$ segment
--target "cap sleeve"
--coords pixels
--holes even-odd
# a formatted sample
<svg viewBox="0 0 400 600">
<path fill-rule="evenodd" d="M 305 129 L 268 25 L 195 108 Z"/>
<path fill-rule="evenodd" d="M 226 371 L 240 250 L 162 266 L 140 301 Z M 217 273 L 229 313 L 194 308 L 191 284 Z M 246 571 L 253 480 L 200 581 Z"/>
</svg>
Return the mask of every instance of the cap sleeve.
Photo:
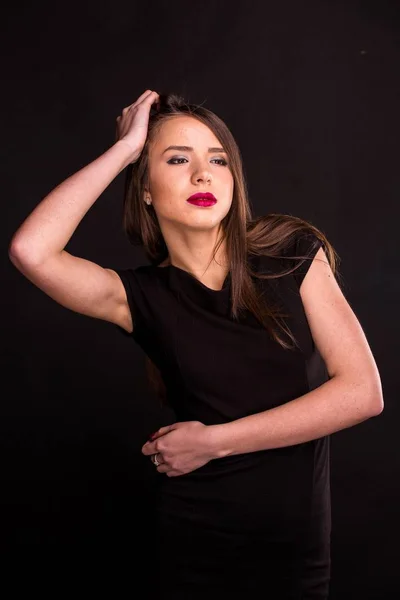
<svg viewBox="0 0 400 600">
<path fill-rule="evenodd" d="M 292 247 L 290 255 L 297 257 L 307 257 L 305 258 L 293 260 L 294 265 L 299 263 L 299 266 L 292 272 L 299 289 L 303 281 L 319 248 L 324 247 L 322 242 L 314 233 L 303 233 L 295 240 L 292 251 Z"/>
<path fill-rule="evenodd" d="M 135 331 L 136 321 L 138 313 L 137 307 L 135 303 L 139 295 L 140 291 L 136 275 L 135 270 L 131 268 L 127 269 L 117 268 L 112 269 L 117 273 L 121 280 L 125 289 L 126 294 L 128 303 L 130 309 L 133 326 Z M 127 335 L 132 335 L 132 333 L 129 333 L 124 329 L 118 325 L 116 325 L 119 331 Z"/>
<path fill-rule="evenodd" d="M 157 290 L 154 289 L 154 283 L 147 267 L 142 265 L 134 269 L 130 268 L 115 268 L 113 269 L 119 276 L 125 288 L 127 299 L 131 314 L 133 326 L 133 330 L 130 334 L 124 329 L 116 324 L 116 327 L 125 335 L 130 336 L 142 346 L 147 344 L 148 337 L 153 328 L 154 316 L 154 308 L 150 298 L 156 297 Z"/>
</svg>

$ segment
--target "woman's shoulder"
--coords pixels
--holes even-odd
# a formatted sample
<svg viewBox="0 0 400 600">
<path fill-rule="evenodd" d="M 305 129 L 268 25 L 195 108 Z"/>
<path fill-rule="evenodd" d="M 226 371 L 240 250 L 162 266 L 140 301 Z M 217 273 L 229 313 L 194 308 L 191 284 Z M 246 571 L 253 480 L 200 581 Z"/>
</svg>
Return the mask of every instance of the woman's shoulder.
<svg viewBox="0 0 400 600">
<path fill-rule="evenodd" d="M 310 221 L 296 215 L 281 213 L 270 213 L 258 217 L 250 222 L 247 229 L 248 250 L 274 257 L 308 258 L 314 255 L 321 246 L 326 253 L 331 266 L 336 266 L 339 261 L 339 256 L 322 228 L 315 225 Z"/>
</svg>

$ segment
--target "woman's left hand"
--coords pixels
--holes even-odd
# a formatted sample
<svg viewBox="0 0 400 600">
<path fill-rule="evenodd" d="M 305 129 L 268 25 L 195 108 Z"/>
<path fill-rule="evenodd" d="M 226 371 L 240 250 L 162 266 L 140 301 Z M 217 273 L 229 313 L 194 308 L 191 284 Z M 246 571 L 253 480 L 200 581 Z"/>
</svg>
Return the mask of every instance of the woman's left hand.
<svg viewBox="0 0 400 600">
<path fill-rule="evenodd" d="M 157 471 L 161 473 L 166 473 L 170 478 L 188 473 L 197 469 L 217 457 L 213 451 L 212 437 L 211 435 L 212 427 L 204 424 L 198 421 L 188 421 L 186 422 L 179 422 L 160 428 L 152 437 L 150 441 L 146 442 L 142 448 L 142 453 L 149 456 L 158 453 L 157 458 L 161 464 L 157 467 Z"/>
</svg>

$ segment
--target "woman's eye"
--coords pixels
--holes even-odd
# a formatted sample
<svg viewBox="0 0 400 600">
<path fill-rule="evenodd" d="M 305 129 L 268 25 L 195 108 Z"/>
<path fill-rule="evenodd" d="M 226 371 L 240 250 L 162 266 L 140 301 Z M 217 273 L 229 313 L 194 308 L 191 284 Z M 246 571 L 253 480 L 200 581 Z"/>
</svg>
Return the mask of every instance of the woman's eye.
<svg viewBox="0 0 400 600">
<path fill-rule="evenodd" d="M 180 162 L 178 163 L 173 161 L 186 161 L 186 159 L 182 157 L 183 158 L 172 158 L 168 161 L 168 164 L 183 164 Z M 220 161 L 219 164 L 222 166 L 227 166 L 227 164 L 228 164 L 226 160 L 222 158 L 211 159 L 213 160 Z"/>
<path fill-rule="evenodd" d="M 183 164 L 181 163 L 177 163 L 172 161 L 178 161 L 187 160 L 183 158 L 172 158 L 168 161 L 168 164 Z"/>
</svg>

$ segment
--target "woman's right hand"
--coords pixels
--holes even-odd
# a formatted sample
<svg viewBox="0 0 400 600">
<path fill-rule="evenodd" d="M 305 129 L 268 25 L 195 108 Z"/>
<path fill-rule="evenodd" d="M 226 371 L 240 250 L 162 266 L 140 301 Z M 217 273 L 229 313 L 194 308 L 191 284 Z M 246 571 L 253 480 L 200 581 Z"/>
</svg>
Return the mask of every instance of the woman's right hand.
<svg viewBox="0 0 400 600">
<path fill-rule="evenodd" d="M 116 142 L 121 140 L 127 143 L 132 148 L 132 156 L 128 163 L 133 163 L 137 161 L 144 147 L 148 132 L 149 115 L 151 107 L 154 102 L 158 102 L 160 96 L 154 91 L 146 90 L 134 103 L 122 110 L 122 116 L 117 116 L 116 137 Z"/>
</svg>

